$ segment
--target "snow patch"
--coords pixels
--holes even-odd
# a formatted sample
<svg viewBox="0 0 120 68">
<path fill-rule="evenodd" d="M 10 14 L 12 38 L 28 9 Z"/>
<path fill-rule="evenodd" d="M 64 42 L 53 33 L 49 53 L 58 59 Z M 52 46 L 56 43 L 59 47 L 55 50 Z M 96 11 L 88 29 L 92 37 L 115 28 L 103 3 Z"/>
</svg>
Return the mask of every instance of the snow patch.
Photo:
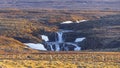
<svg viewBox="0 0 120 68">
<path fill-rule="evenodd" d="M 69 24 L 74 22 L 72 21 L 65 21 L 60 24 Z"/>
<path fill-rule="evenodd" d="M 81 42 L 85 39 L 87 38 L 84 37 L 82 38 L 76 38 L 75 42 Z"/>
<path fill-rule="evenodd" d="M 26 45 L 33 49 L 40 50 L 46 50 L 44 51 L 48 50 L 45 48 L 43 44 L 37 43 L 39 44 L 31 43 L 25 43 L 25 45 Z"/>
<path fill-rule="evenodd" d="M 48 36 L 44 35 L 41 35 L 42 39 L 42 40 L 46 41 L 50 41 L 49 40 Z"/>
<path fill-rule="evenodd" d="M 87 21 L 88 20 L 77 20 L 76 23 L 79 23 Z"/>
<path fill-rule="evenodd" d="M 70 21 L 65 21 L 60 24 L 68 24 L 75 23 L 79 23 L 84 22 L 89 20 L 76 20 L 76 22 Z"/>
</svg>

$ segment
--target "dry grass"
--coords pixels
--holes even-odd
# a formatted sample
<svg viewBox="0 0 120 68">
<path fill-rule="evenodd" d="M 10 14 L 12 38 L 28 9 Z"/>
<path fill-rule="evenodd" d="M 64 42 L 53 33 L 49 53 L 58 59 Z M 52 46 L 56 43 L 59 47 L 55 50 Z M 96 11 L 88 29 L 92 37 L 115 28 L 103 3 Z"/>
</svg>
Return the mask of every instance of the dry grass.
<svg viewBox="0 0 120 68">
<path fill-rule="evenodd" d="M 4 68 L 120 68 L 120 53 L 118 52 L 72 52 L 70 53 L 47 53 L 43 54 L 39 53 L 33 54 L 12 54 L 4 55 L 0 55 L 0 66 Z"/>
<path fill-rule="evenodd" d="M 120 63 L 106 62 L 107 63 L 101 62 L 77 62 L 75 63 L 71 62 L 67 61 L 69 62 L 65 61 L 67 62 L 57 61 L 51 61 L 53 62 L 47 61 L 43 61 L 37 60 L 39 61 L 33 60 L 4 60 L 0 62 L 0 66 L 2 66 L 4 68 L 119 68 L 120 67 Z"/>
<path fill-rule="evenodd" d="M 11 54 L 15 53 L 19 53 L 30 52 L 34 51 L 32 52 L 38 52 L 35 50 L 33 50 L 24 45 L 20 42 L 12 38 L 8 38 L 6 37 L 0 36 L 0 54 L 13 53 Z"/>
</svg>

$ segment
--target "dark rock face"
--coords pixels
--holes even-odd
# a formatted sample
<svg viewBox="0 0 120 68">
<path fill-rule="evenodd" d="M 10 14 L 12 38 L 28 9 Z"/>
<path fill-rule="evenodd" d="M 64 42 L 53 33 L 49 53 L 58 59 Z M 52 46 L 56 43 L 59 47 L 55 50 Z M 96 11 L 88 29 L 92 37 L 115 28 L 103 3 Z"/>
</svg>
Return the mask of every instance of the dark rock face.
<svg viewBox="0 0 120 68">
<path fill-rule="evenodd" d="M 67 50 L 65 49 L 66 47 L 68 51 L 74 51 L 75 46 L 68 44 L 66 44 L 64 50 Z"/>
<path fill-rule="evenodd" d="M 103 48 L 103 46 L 100 39 L 98 38 L 85 38 L 87 39 L 83 41 L 81 45 L 82 50 L 92 49 L 96 49 Z"/>
<path fill-rule="evenodd" d="M 58 25 L 60 29 L 71 29 L 75 31 L 76 31 L 77 34 L 78 32 L 77 36 L 83 36 L 87 38 L 82 42 L 78 44 L 82 45 L 81 46 L 82 50 L 91 49 L 101 49 L 112 48 L 116 48 L 120 47 L 120 15 L 112 15 L 108 16 L 102 17 L 101 18 L 97 20 L 89 21 L 77 24 L 74 23 L 70 24 L 62 24 Z M 74 35 L 70 37 L 72 38 L 73 40 L 75 36 Z"/>
<path fill-rule="evenodd" d="M 116 40 L 113 41 L 109 44 L 110 48 L 114 48 L 115 46 L 115 48 L 120 47 L 120 39 Z"/>
<path fill-rule="evenodd" d="M 47 35 L 49 39 L 49 43 L 50 42 L 56 41 L 56 36 L 58 35 L 54 32 L 48 32 L 44 34 Z"/>
<path fill-rule="evenodd" d="M 64 33 L 65 41 L 66 42 L 74 42 L 77 37 L 77 34 L 74 32 L 67 32 L 69 33 Z"/>
</svg>

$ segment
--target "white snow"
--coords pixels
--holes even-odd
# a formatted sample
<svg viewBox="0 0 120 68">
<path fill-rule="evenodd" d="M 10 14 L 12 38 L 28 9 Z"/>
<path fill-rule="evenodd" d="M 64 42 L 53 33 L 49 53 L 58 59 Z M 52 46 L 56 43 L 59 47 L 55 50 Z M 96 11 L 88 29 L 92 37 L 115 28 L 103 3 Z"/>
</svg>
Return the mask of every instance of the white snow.
<svg viewBox="0 0 120 68">
<path fill-rule="evenodd" d="M 65 21 L 60 24 L 66 24 L 75 23 L 79 23 L 84 22 L 89 20 L 76 20 L 76 22 L 70 21 Z"/>
<path fill-rule="evenodd" d="M 79 23 L 84 22 L 89 20 L 76 20 L 76 22 L 70 21 L 65 21 L 60 24 L 66 24 L 75 23 Z"/>
<path fill-rule="evenodd" d="M 78 21 L 77 19 L 76 23 L 79 23 L 87 21 L 88 20 L 80 20 Z"/>
<path fill-rule="evenodd" d="M 65 21 L 60 24 L 69 24 L 74 22 L 72 21 Z"/>
<path fill-rule="evenodd" d="M 82 38 L 76 38 L 75 42 L 81 42 L 85 39 L 87 38 L 84 37 Z"/>
<path fill-rule="evenodd" d="M 46 41 L 50 41 L 49 40 L 48 36 L 44 35 L 41 35 L 42 39 L 42 40 Z"/>
<path fill-rule="evenodd" d="M 25 45 L 26 45 L 33 49 L 42 50 L 47 50 L 44 46 L 43 44 L 37 43 L 39 44 L 31 43 L 25 43 Z"/>
</svg>

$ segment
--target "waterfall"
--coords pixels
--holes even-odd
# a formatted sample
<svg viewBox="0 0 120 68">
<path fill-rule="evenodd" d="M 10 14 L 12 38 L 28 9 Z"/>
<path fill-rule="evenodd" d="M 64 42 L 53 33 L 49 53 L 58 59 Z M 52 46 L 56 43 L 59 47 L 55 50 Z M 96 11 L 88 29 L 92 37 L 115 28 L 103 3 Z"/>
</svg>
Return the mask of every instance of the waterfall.
<svg viewBox="0 0 120 68">
<path fill-rule="evenodd" d="M 52 42 L 46 41 L 47 45 L 50 47 L 51 51 L 62 51 L 60 50 L 67 51 L 71 51 L 69 50 L 76 51 L 80 51 L 81 49 L 81 47 L 76 43 L 81 42 L 85 39 L 84 37 L 80 38 L 76 38 L 76 40 L 72 42 L 65 42 L 64 39 L 63 34 L 65 33 L 74 32 L 70 30 L 61 30 L 57 32 L 56 33 L 55 40 L 56 38 L 56 40 Z M 66 36 L 67 36 L 67 35 L 66 34 Z"/>
<path fill-rule="evenodd" d="M 69 34 L 69 32 L 73 32 L 74 33 L 73 31 L 69 30 L 61 30 L 57 32 L 56 33 L 55 39 L 57 40 L 50 42 L 50 41 L 49 37 L 46 35 L 41 35 L 42 40 L 44 40 L 44 43 L 43 44 L 37 43 L 39 44 L 31 43 L 25 43 L 25 45 L 29 46 L 31 48 L 39 50 L 44 50 L 57 51 L 80 51 L 81 49 L 81 48 L 78 44 L 78 43 L 83 41 L 83 40 L 87 38 L 84 37 L 76 38 L 75 41 L 70 42 L 66 42 L 65 38 L 63 36 L 64 32 L 65 33 Z M 44 47 L 45 45 L 46 47 L 47 48 Z M 65 36 L 67 36 L 66 34 Z"/>
<path fill-rule="evenodd" d="M 57 41 L 59 43 L 63 43 L 64 42 L 63 39 L 63 32 L 57 32 L 58 37 L 57 35 L 58 38 Z"/>
<path fill-rule="evenodd" d="M 53 47 L 51 46 L 53 45 L 50 45 L 51 51 L 54 51 Z"/>
<path fill-rule="evenodd" d="M 54 51 L 53 46 L 50 42 L 49 44 L 51 51 Z"/>
<path fill-rule="evenodd" d="M 74 51 L 78 51 L 81 50 L 81 46 L 80 48 L 77 44 L 73 43 L 66 43 L 66 44 L 75 46 Z"/>
<path fill-rule="evenodd" d="M 54 38 L 56 39 L 55 42 L 47 42 L 47 43 L 50 47 L 51 51 L 60 51 L 61 47 L 60 49 L 60 43 L 61 43 L 65 42 L 63 40 L 63 33 L 64 32 L 60 31 L 55 33 L 58 35 Z M 53 45 L 55 45 L 55 49 L 54 50 Z"/>
<path fill-rule="evenodd" d="M 60 47 L 59 43 L 57 43 L 55 44 L 56 50 L 54 51 L 60 51 Z"/>
</svg>

